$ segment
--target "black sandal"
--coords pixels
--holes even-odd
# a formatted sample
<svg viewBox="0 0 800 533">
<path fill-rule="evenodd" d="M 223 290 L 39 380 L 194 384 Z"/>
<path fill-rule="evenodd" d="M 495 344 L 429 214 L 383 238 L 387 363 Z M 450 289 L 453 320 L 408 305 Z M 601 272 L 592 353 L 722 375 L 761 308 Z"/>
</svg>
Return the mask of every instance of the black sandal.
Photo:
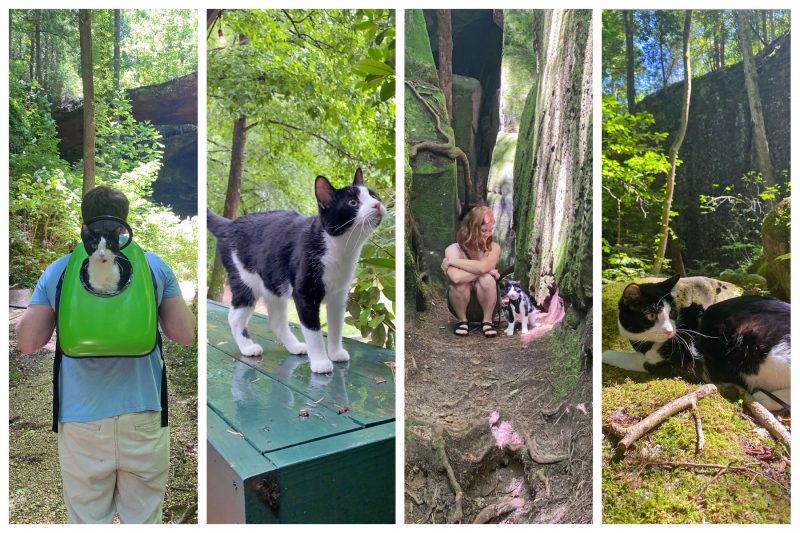
<svg viewBox="0 0 800 533">
<path fill-rule="evenodd" d="M 481 325 L 483 335 L 488 338 L 493 338 L 497 336 L 497 332 L 494 326 L 491 322 L 483 322 Z"/>
<path fill-rule="evenodd" d="M 462 337 L 466 337 L 469 333 L 469 325 L 467 321 L 460 321 L 456 324 L 454 332 L 456 336 Z"/>
</svg>

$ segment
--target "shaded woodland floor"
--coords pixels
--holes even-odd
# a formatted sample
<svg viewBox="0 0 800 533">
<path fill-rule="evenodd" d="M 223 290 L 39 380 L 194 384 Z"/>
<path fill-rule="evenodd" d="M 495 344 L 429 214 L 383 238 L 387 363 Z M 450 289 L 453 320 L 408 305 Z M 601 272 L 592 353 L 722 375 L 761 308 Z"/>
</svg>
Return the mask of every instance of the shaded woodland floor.
<svg viewBox="0 0 800 533">
<path fill-rule="evenodd" d="M 54 337 L 45 348 L 30 355 L 21 355 L 16 346 L 14 327 L 21 313 L 19 309 L 10 309 L 9 414 L 9 518 L 10 524 L 33 523 L 66 523 L 67 517 L 63 499 L 57 447 L 57 436 L 51 431 L 52 413 L 52 376 Z M 169 383 L 171 447 L 170 469 L 162 518 L 165 523 L 197 523 L 197 381 L 196 346 L 184 348 L 165 339 L 164 343 Z"/>
<path fill-rule="evenodd" d="M 487 339 L 476 329 L 465 339 L 453 335 L 453 322 L 442 299 L 435 301 L 425 318 L 407 326 L 406 351 L 405 523 L 481 522 L 498 523 L 590 523 L 592 519 L 592 368 L 581 371 L 575 386 L 562 398 L 555 398 L 554 391 L 558 368 L 553 368 L 545 337 L 525 346 L 518 335 L 507 337 L 501 331 L 497 339 Z M 453 483 L 449 478 L 446 463 L 463 492 L 460 518 Z M 531 460 L 531 448 L 548 464 Z M 493 412 L 497 423 L 489 424 Z M 507 442 L 502 449 L 498 442 Z"/>
</svg>

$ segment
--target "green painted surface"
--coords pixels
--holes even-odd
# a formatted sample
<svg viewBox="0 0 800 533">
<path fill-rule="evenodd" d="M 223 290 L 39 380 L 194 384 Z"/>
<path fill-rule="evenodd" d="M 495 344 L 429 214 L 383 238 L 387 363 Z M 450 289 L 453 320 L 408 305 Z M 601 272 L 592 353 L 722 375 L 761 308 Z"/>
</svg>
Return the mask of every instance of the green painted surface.
<svg viewBox="0 0 800 533">
<path fill-rule="evenodd" d="M 248 328 L 251 337 L 265 348 L 262 357 L 243 357 L 230 337 L 226 306 L 209 301 L 207 314 L 208 334 L 207 376 L 208 382 L 209 522 L 286 523 L 385 523 L 394 521 L 395 394 L 392 370 L 386 363 L 395 361 L 393 352 L 346 339 L 345 346 L 351 354 L 350 363 L 335 363 L 334 372 L 328 375 L 310 374 L 307 356 L 290 355 L 275 339 L 264 315 L 253 315 Z M 299 416 L 306 409 L 309 416 Z"/>
</svg>

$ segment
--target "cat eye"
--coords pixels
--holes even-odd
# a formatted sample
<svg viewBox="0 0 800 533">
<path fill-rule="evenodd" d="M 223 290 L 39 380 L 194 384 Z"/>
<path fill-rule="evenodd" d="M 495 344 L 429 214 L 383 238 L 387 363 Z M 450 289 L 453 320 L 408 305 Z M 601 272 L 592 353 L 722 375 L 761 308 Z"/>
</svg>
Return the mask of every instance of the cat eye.
<svg viewBox="0 0 800 533">
<path fill-rule="evenodd" d="M 356 207 L 358 204 L 358 200 L 352 199 L 348 201 L 348 205 L 352 207 Z"/>
<path fill-rule="evenodd" d="M 646 315 L 648 319 L 653 321 L 656 320 L 657 316 L 657 314 L 651 312 Z"/>
<path fill-rule="evenodd" d="M 92 243 L 91 245 L 92 249 L 96 249 L 97 247 L 97 243 Z"/>
</svg>

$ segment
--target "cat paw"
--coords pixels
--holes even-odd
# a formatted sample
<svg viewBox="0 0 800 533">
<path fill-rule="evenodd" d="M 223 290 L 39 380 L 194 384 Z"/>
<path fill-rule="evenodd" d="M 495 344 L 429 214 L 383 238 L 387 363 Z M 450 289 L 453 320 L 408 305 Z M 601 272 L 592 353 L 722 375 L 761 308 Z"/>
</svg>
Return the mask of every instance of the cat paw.
<svg viewBox="0 0 800 533">
<path fill-rule="evenodd" d="M 286 348 L 291 354 L 296 355 L 307 354 L 307 346 L 305 343 L 297 342 L 297 343 L 286 345 Z"/>
<path fill-rule="evenodd" d="M 326 359 L 318 361 L 310 361 L 310 367 L 312 372 L 319 374 L 325 374 L 333 372 L 333 363 L 326 358 Z"/>
<path fill-rule="evenodd" d="M 253 342 L 252 344 L 244 346 L 239 347 L 241 353 L 245 356 L 252 357 L 261 356 L 263 352 L 263 348 L 259 345 Z"/>
<path fill-rule="evenodd" d="M 343 348 L 329 352 L 329 360 L 336 362 L 345 362 L 350 360 L 350 354 Z"/>
<path fill-rule="evenodd" d="M 512 324 L 512 327 L 507 328 L 505 332 L 506 335 L 509 336 L 513 336 L 514 334 L 514 329 Z"/>
</svg>

